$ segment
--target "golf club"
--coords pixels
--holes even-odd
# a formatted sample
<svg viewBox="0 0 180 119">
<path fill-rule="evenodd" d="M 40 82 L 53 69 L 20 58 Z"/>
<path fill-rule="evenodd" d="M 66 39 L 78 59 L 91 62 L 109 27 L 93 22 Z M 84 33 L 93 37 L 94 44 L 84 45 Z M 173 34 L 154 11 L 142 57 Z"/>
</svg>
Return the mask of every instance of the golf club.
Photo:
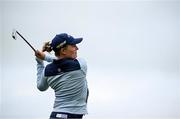
<svg viewBox="0 0 180 119">
<path fill-rule="evenodd" d="M 12 36 L 13 39 L 17 40 L 17 34 L 29 45 L 34 52 L 36 52 L 35 48 L 21 35 L 17 30 L 13 29 Z"/>
</svg>

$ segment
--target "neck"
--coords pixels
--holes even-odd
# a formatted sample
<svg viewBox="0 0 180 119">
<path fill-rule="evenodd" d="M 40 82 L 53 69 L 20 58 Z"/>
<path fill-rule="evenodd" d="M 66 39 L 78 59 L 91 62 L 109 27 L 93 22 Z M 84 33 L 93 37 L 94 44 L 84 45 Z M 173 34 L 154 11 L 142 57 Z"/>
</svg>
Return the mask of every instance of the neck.
<svg viewBox="0 0 180 119">
<path fill-rule="evenodd" d="M 62 56 L 57 56 L 58 59 L 62 59 L 67 57 L 60 55 Z"/>
<path fill-rule="evenodd" d="M 69 58 L 71 58 L 66 56 L 66 55 L 61 55 L 56 57 L 58 58 L 56 59 L 60 59 Z"/>
</svg>

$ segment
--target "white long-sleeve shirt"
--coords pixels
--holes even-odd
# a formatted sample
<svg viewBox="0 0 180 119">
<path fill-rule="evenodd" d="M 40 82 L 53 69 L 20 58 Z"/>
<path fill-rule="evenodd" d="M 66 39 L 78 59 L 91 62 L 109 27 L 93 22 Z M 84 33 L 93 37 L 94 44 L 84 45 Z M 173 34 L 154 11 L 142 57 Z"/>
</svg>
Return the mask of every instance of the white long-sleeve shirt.
<svg viewBox="0 0 180 119">
<path fill-rule="evenodd" d="M 85 60 L 81 59 L 82 58 L 74 59 L 67 58 L 65 59 L 55 60 L 52 58 L 46 55 L 45 57 L 45 61 L 50 62 L 52 62 L 45 67 L 43 61 L 39 59 L 36 59 L 37 63 L 37 87 L 40 91 L 44 91 L 48 89 L 49 85 L 52 89 L 54 89 L 55 94 L 55 98 L 53 110 L 55 112 L 62 112 L 76 114 L 87 114 L 87 105 L 88 89 L 86 77 L 87 70 L 87 66 Z"/>
</svg>

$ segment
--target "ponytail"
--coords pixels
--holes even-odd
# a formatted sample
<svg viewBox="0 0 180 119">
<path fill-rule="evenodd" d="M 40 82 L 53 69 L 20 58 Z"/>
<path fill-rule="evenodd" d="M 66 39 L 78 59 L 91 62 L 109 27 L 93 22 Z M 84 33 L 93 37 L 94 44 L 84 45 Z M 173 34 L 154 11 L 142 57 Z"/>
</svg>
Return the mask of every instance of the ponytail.
<svg viewBox="0 0 180 119">
<path fill-rule="evenodd" d="M 50 53 L 52 50 L 50 43 L 50 41 L 46 42 L 45 42 L 42 49 L 43 52 L 46 51 Z"/>
</svg>

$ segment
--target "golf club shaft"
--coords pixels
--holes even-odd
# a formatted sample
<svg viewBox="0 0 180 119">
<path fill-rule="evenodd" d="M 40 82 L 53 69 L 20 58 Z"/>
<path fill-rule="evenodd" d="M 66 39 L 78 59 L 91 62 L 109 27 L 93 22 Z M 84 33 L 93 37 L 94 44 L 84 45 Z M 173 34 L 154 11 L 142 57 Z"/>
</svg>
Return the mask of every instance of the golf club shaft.
<svg viewBox="0 0 180 119">
<path fill-rule="evenodd" d="M 18 31 L 16 31 L 19 36 L 31 47 L 34 52 L 36 52 L 35 48 L 22 36 Z"/>
</svg>

